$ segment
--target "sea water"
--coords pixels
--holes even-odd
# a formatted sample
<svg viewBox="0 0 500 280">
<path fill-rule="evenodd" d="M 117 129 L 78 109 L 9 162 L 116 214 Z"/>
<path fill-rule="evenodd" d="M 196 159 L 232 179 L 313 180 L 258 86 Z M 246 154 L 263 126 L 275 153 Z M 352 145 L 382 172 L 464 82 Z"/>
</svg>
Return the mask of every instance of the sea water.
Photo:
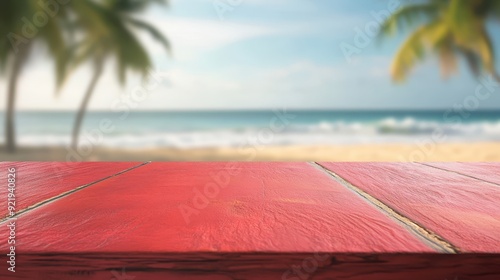
<svg viewBox="0 0 500 280">
<path fill-rule="evenodd" d="M 132 112 L 127 115 L 105 112 L 90 112 L 86 114 L 81 135 L 81 141 L 99 134 L 98 145 L 103 146 L 134 148 L 171 147 L 175 148 L 234 147 L 253 141 L 256 145 L 331 145 L 389 143 L 412 143 L 420 141 L 457 142 L 500 141 L 500 111 L 457 112 L 447 111 L 314 111 L 285 111 L 288 118 L 281 126 L 273 125 L 272 120 L 284 111 L 187 111 L 153 112 Z M 69 145 L 72 126 L 75 116 L 75 112 L 17 112 L 16 117 L 16 133 L 19 144 L 27 146 Z M 0 143 L 4 142 L 4 113 L 0 117 Z M 99 127 L 104 120 L 110 128 L 103 130 Z"/>
</svg>

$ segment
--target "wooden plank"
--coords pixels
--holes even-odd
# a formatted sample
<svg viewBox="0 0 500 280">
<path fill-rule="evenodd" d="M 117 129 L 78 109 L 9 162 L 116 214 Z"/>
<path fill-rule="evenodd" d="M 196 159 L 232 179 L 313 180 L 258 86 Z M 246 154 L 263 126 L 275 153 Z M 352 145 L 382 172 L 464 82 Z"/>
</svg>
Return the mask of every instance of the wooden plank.
<svg viewBox="0 0 500 280">
<path fill-rule="evenodd" d="M 500 185 L 500 163 L 425 163 L 425 165 L 436 167 L 441 169 L 459 173 L 474 178 L 495 184 Z"/>
<path fill-rule="evenodd" d="M 384 163 L 322 163 L 320 164 L 343 178 L 357 187 L 403 215 L 441 236 L 464 252 L 477 252 L 500 253 L 500 190 L 497 186 L 468 177 L 418 164 Z"/>
<path fill-rule="evenodd" d="M 313 252 L 317 251 L 344 252 L 434 252 L 405 229 L 316 168 L 306 163 L 239 163 L 240 167 L 226 167 L 227 163 L 152 163 L 110 179 L 37 209 L 19 218 L 22 228 L 24 252 L 129 252 L 145 250 L 152 252 L 196 252 L 200 251 L 229 252 Z"/>
<path fill-rule="evenodd" d="M 1 178 L 7 178 L 7 173 L 9 168 L 16 168 L 16 186 L 15 193 L 17 196 L 16 201 L 16 213 L 20 211 L 41 202 L 76 188 L 99 180 L 140 164 L 132 162 L 116 163 L 97 163 L 83 162 L 77 163 L 67 162 L 46 162 L 0 162 L 0 170 Z M 8 190 L 6 186 L 0 189 L 0 197 L 4 198 L 1 203 L 0 214 L 0 219 L 8 215 L 7 206 L 7 196 Z"/>
<path fill-rule="evenodd" d="M 16 219 L 16 261 L 18 270 L 15 274 L 0 268 L 0 279 L 273 279 L 348 279 L 353 280 L 440 279 L 500 279 L 500 255 L 493 249 L 487 253 L 455 254 L 439 254 L 419 235 L 364 198 L 340 183 L 319 167 L 305 163 L 149 163 L 30 210 Z M 440 173 L 457 176 L 495 187 L 464 176 L 427 167 L 407 164 L 405 168 L 399 166 L 396 170 L 413 172 L 409 179 L 401 179 L 400 183 L 404 186 L 417 182 L 414 195 L 428 194 L 419 185 L 422 170 L 437 172 L 438 180 L 450 179 Z M 344 164 L 366 178 L 383 176 L 387 179 L 396 176 L 389 173 L 378 174 L 376 166 L 391 171 L 391 165 L 366 164 L 364 169 L 357 165 Z M 9 230 L 5 221 L 0 224 L 0 236 L 8 236 Z M 9 252 L 7 242 L 0 242 L 0 252 Z M 22 196 L 24 188 L 19 187 L 18 196 Z M 484 242 L 480 231 L 477 242 Z M 463 225 L 452 229 L 462 231 Z"/>
<path fill-rule="evenodd" d="M 436 253 L 425 242 L 363 199 L 335 181 L 322 170 L 307 163 L 152 163 L 104 181 L 32 210 L 17 219 L 17 233 L 21 242 L 18 248 L 19 262 L 24 271 L 42 273 L 29 264 L 30 259 L 54 279 L 62 279 L 77 270 L 95 273 L 96 277 L 109 277 L 109 270 L 117 267 L 109 260 L 119 255 L 125 257 L 123 266 L 137 268 L 139 260 L 149 269 L 163 269 L 162 276 L 190 273 L 217 276 L 221 279 L 221 274 L 244 275 L 250 271 L 256 275 L 270 263 L 269 269 L 281 276 L 294 262 L 300 266 L 306 256 L 355 254 L 362 253 L 371 255 L 410 253 Z M 0 224 L 0 236 L 8 236 L 7 227 Z M 64 262 L 71 272 L 50 264 Z M 95 255 L 84 262 L 80 257 L 87 254 Z M 335 274 L 335 264 L 326 275 Z M 6 251 L 6 243 L 0 243 L 0 249 Z M 321 262 L 330 262 L 333 258 L 327 257 Z M 353 261 L 363 261 L 363 257 Z"/>
<path fill-rule="evenodd" d="M 440 254 L 418 253 L 392 254 L 332 253 L 328 254 L 316 253 L 285 253 L 281 254 L 271 253 L 250 253 L 200 254 L 196 257 L 177 254 L 136 254 L 116 254 L 112 255 L 92 254 L 68 255 L 61 258 L 54 254 L 36 255 L 19 255 L 19 263 L 23 265 L 15 274 L 7 274 L 5 269 L 0 270 L 0 279 L 10 279 L 93 280 L 201 280 L 209 279 L 214 280 L 248 279 L 267 280 L 301 280 L 305 279 L 322 280 L 342 279 L 347 280 L 447 280 L 498 280 L 500 276 L 500 256 L 489 254 Z M 92 263 L 93 267 L 89 268 L 83 264 Z"/>
</svg>

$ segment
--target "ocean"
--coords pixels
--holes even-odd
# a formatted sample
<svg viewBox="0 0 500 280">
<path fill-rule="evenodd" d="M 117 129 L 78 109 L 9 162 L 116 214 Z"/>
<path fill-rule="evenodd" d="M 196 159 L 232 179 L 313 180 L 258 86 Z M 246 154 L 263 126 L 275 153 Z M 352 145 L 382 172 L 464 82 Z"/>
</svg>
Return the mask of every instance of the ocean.
<svg viewBox="0 0 500 280">
<path fill-rule="evenodd" d="M 147 148 L 160 147 L 183 148 L 223 147 L 235 147 L 243 145 L 336 145 L 382 143 L 415 143 L 419 141 L 456 142 L 500 141 L 500 111 L 455 112 L 435 111 L 248 111 L 175 111 L 173 112 L 132 112 L 128 115 L 106 112 L 87 112 L 83 128 L 81 142 L 89 141 L 95 145 L 130 148 Z M 66 145 L 70 142 L 70 135 L 75 112 L 18 112 L 16 116 L 16 128 L 18 143 L 25 146 Z M 0 143 L 4 142 L 4 114 L 0 114 Z"/>
</svg>

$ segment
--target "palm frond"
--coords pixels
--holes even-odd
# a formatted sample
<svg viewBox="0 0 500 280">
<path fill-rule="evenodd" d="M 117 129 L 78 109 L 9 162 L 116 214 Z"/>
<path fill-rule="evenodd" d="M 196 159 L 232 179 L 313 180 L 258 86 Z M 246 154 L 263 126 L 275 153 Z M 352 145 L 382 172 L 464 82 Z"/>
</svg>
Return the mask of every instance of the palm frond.
<svg viewBox="0 0 500 280">
<path fill-rule="evenodd" d="M 121 43 L 125 43 L 128 44 L 124 47 L 118 47 L 117 52 L 117 56 L 119 71 L 119 80 L 122 85 L 126 82 L 126 73 L 127 69 L 129 69 L 138 72 L 143 76 L 146 76 L 147 70 L 152 67 L 152 63 L 148 53 L 144 46 L 138 41 L 133 34 L 129 33 L 130 34 L 122 34 L 124 35 L 120 40 Z"/>
<path fill-rule="evenodd" d="M 475 53 L 471 51 L 463 49 L 459 49 L 461 50 L 459 51 L 464 57 L 470 70 L 475 77 L 479 77 L 481 75 L 482 71 L 482 65 L 481 58 Z"/>
<path fill-rule="evenodd" d="M 404 27 L 411 27 L 418 23 L 422 23 L 422 20 L 431 20 L 435 19 L 440 12 L 438 8 L 440 4 L 437 2 L 430 2 L 430 3 L 405 6 L 394 13 L 381 25 L 379 33 L 379 38 L 386 36 L 390 36 L 395 34 L 398 30 Z"/>
<path fill-rule="evenodd" d="M 85 45 L 79 47 L 79 54 L 73 58 L 75 68 L 84 61 L 92 58 L 92 55 L 99 55 L 104 59 L 108 56 L 114 56 L 118 67 L 116 72 L 118 77 L 119 82 L 123 85 L 125 83 L 128 70 L 138 72 L 144 76 L 147 74 L 147 70 L 152 67 L 152 61 L 145 47 L 135 35 L 132 28 L 147 31 L 153 38 L 157 40 L 169 51 L 170 45 L 168 39 L 158 30 L 153 26 L 144 21 L 133 18 L 128 14 L 142 9 L 146 6 L 152 3 L 165 3 L 168 1 L 160 0 L 148 0 L 144 1 L 124 0 L 104 0 L 100 4 L 91 0 L 84 1 L 84 4 L 76 4 L 84 11 L 80 11 L 81 15 L 88 14 L 93 18 L 89 23 L 88 18 L 84 25 L 85 37 L 84 42 L 78 43 Z"/>
<path fill-rule="evenodd" d="M 129 23 L 138 28 L 145 30 L 155 39 L 160 42 L 168 53 L 172 52 L 171 51 L 171 46 L 169 40 L 163 35 L 164 34 L 150 24 L 144 21 L 132 18 L 133 17 L 128 17 L 127 20 Z"/>
<path fill-rule="evenodd" d="M 493 17 L 497 19 L 497 20 L 500 19 L 500 1 L 496 0 L 490 0 L 491 6 L 490 5 L 489 10 L 493 16 Z"/>
<path fill-rule="evenodd" d="M 483 67 L 487 72 L 491 73 L 495 73 L 495 55 L 494 50 L 491 39 L 485 28 L 478 31 L 478 37 L 475 43 L 475 51 L 481 59 Z"/>
<path fill-rule="evenodd" d="M 113 30 L 111 39 L 113 42 L 112 47 L 115 51 L 118 64 L 118 68 L 119 80 L 121 84 L 125 83 L 127 68 L 141 73 L 145 75 L 146 71 L 150 68 L 152 64 L 149 56 L 145 48 L 131 31 L 126 26 L 124 22 L 114 14 L 106 11 L 105 20 L 110 28 Z"/>
<path fill-rule="evenodd" d="M 416 63 L 424 58 L 426 50 L 426 48 L 436 48 L 444 39 L 447 35 L 448 30 L 442 21 L 436 21 L 422 26 L 409 36 L 409 37 L 403 44 L 396 55 L 391 68 L 391 75 L 395 81 L 403 81 L 406 77 L 410 70 L 414 67 Z"/>
<path fill-rule="evenodd" d="M 40 31 L 47 45 L 50 52 L 55 59 L 56 67 L 56 82 L 59 87 L 62 83 L 65 75 L 64 73 L 67 61 L 65 56 L 66 50 L 66 43 L 62 36 L 62 32 L 60 27 L 55 20 L 49 20 L 46 26 Z"/>
<path fill-rule="evenodd" d="M 106 37 L 112 32 L 106 22 L 102 12 L 105 9 L 100 5 L 91 0 L 82 0 L 78 1 L 71 1 L 72 9 L 78 18 L 74 24 L 78 27 L 84 31 L 86 36 L 99 37 Z"/>
<path fill-rule="evenodd" d="M 157 4 L 166 5 L 168 4 L 168 0 L 105 0 L 105 5 L 110 9 L 118 12 L 133 13 L 140 12 L 142 11 L 152 4 L 156 3 Z"/>
<path fill-rule="evenodd" d="M 482 19 L 478 18 L 474 13 L 472 5 L 474 1 L 450 0 L 449 8 L 446 14 L 446 19 L 454 35 L 456 43 L 460 45 L 466 45 L 473 41 L 477 40 L 479 35 L 477 29 L 483 24 Z"/>
<path fill-rule="evenodd" d="M 449 38 L 441 43 L 436 47 L 440 62 L 441 73 L 443 78 L 447 78 L 457 71 L 457 57 L 454 48 L 452 40 Z"/>
</svg>

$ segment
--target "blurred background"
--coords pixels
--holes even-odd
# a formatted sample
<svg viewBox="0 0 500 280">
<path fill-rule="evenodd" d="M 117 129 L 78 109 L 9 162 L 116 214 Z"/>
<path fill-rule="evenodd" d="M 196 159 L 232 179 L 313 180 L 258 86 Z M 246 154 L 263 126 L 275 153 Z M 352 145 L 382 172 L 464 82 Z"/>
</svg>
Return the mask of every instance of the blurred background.
<svg viewBox="0 0 500 280">
<path fill-rule="evenodd" d="M 500 90 L 497 54 L 500 48 L 500 0 L 378 0 L 370 1 L 316 0 L 243 0 L 239 1 L 219 0 L 78 0 L 4 0 L 0 5 L 0 156 L 0 160 L 116 161 L 137 160 L 277 160 L 380 161 L 500 161 Z"/>
</svg>

